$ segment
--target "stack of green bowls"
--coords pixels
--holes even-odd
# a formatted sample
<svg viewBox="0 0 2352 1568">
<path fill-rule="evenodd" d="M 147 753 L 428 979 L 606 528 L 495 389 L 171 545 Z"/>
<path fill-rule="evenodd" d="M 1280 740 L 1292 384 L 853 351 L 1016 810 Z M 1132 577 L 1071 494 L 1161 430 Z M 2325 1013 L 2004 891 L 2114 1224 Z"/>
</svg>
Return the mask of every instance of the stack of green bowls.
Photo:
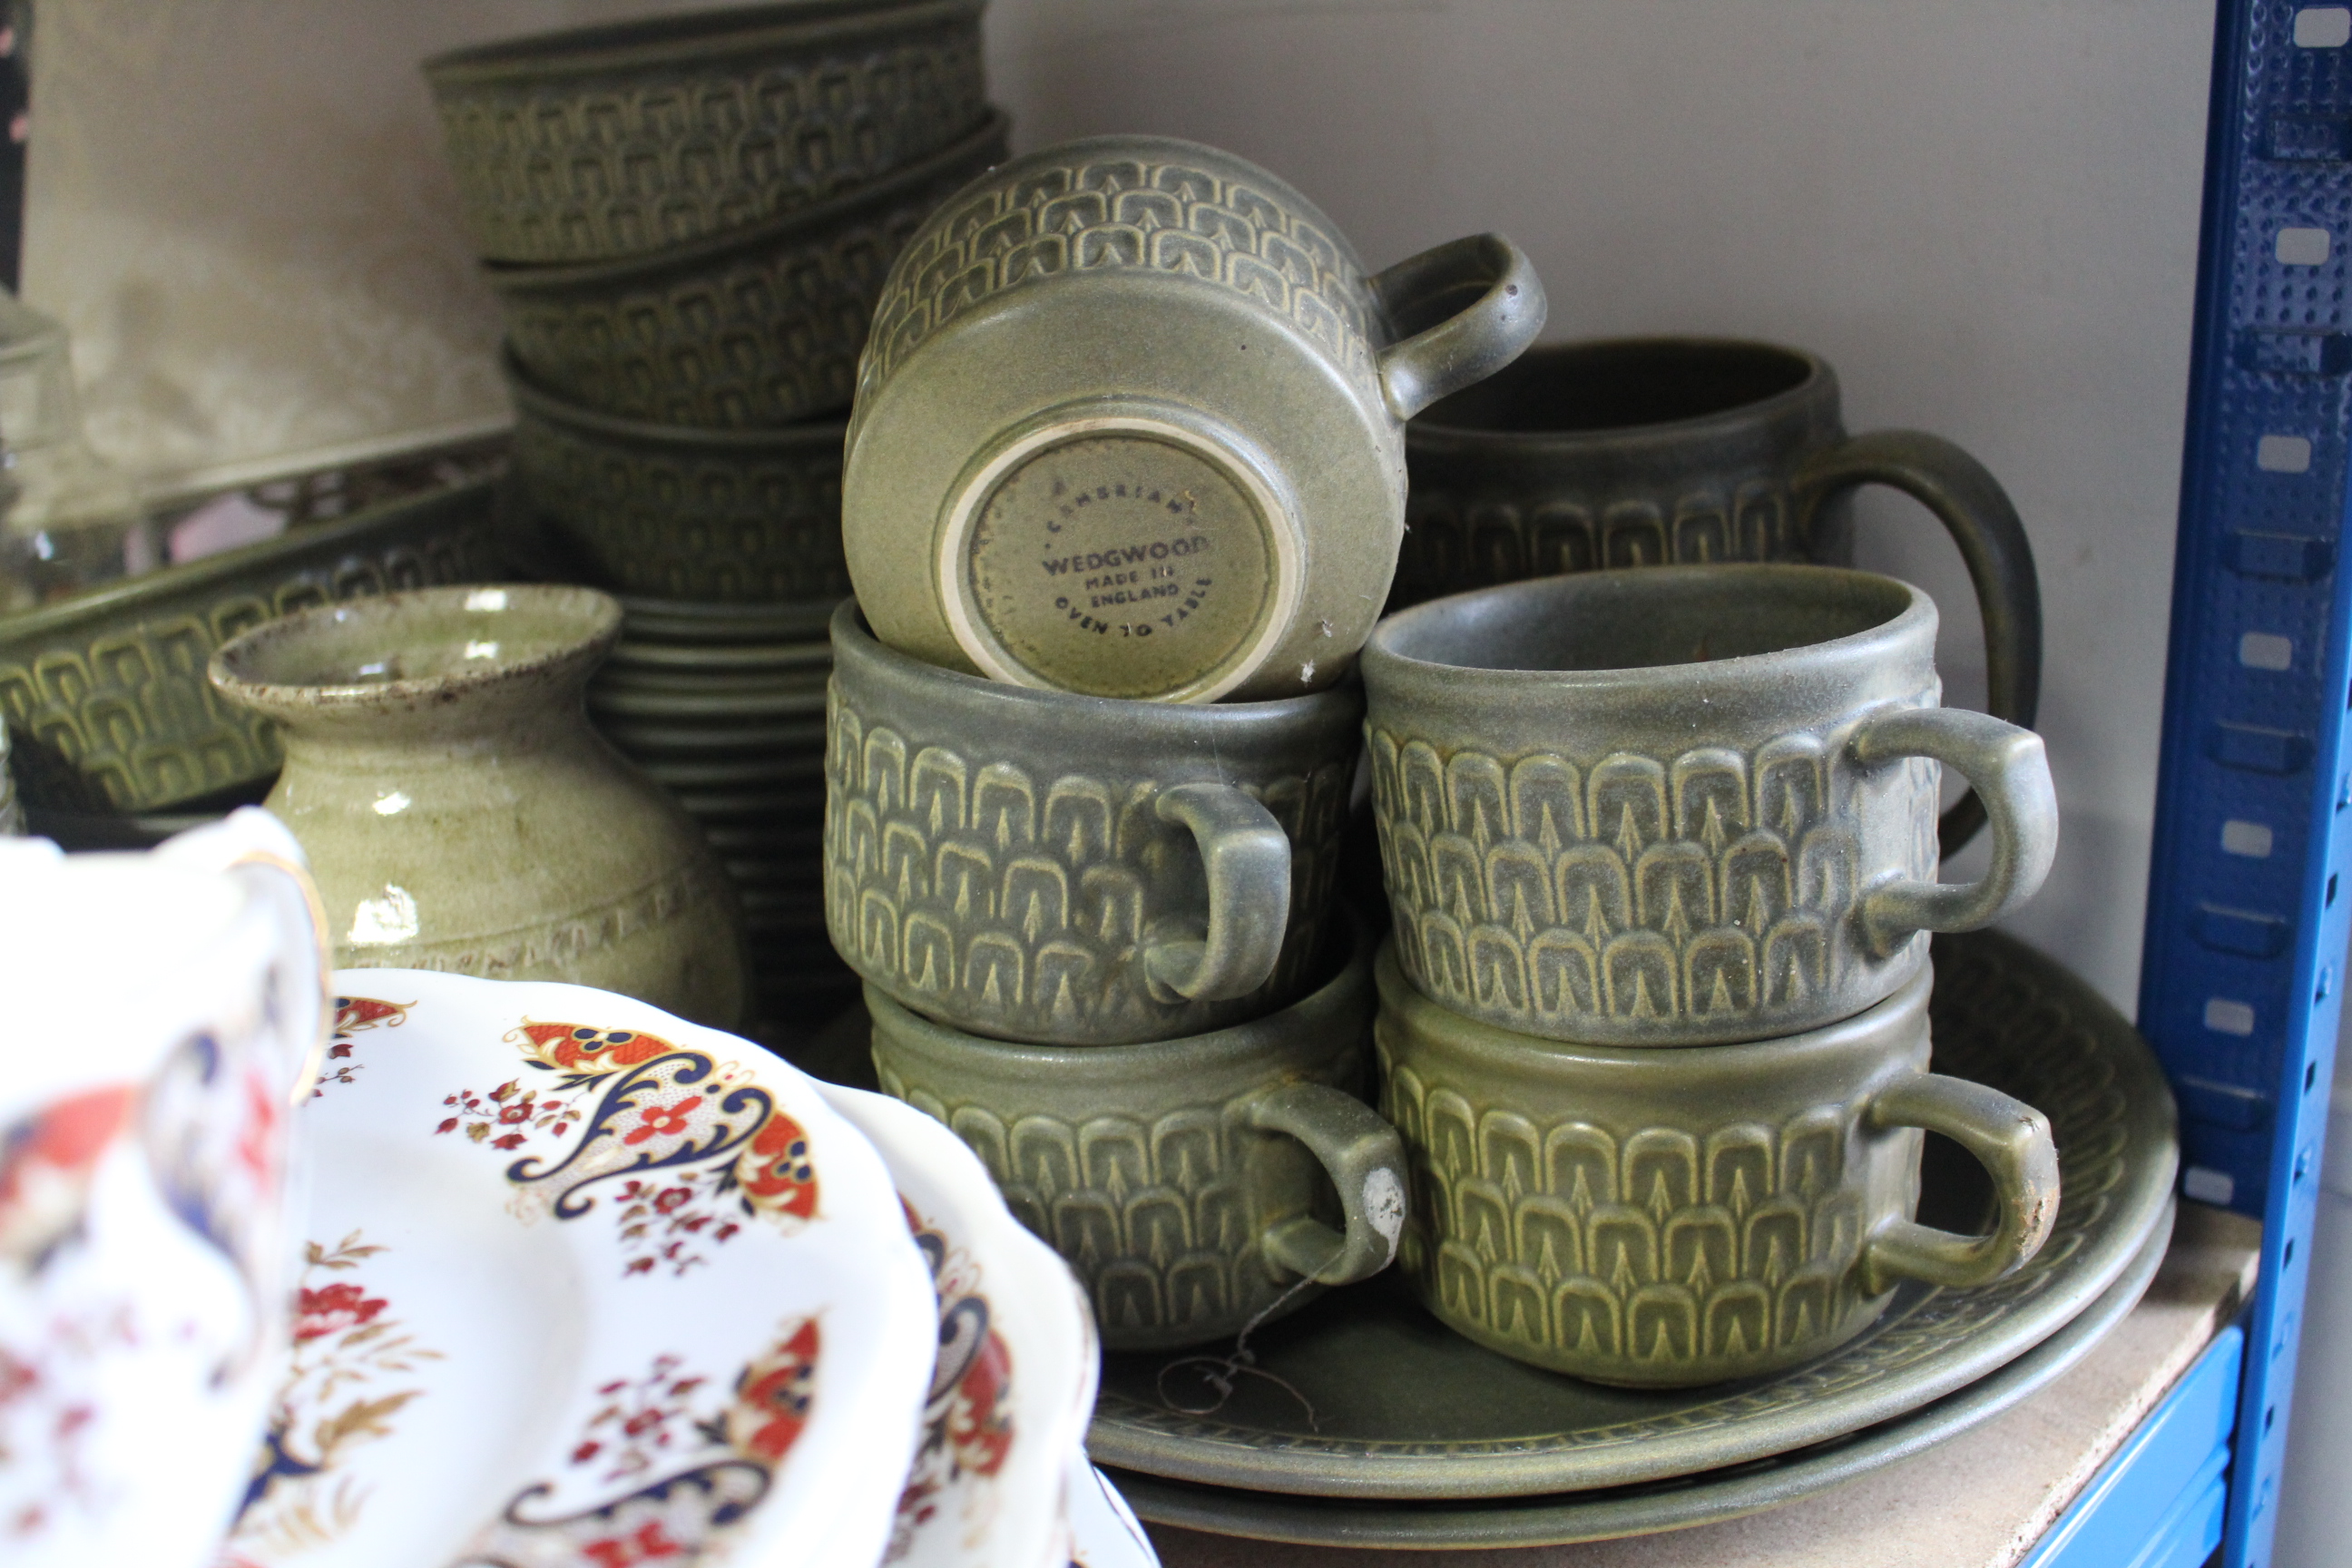
<svg viewBox="0 0 2352 1568">
<path fill-rule="evenodd" d="M 824 935 L 821 845 L 827 615 L 850 589 L 839 529 L 844 422 L 877 299 L 897 252 L 938 204 L 1003 154 L 1006 121 L 985 99 L 978 0 L 804 0 L 562 31 L 467 49 L 425 62 L 466 217 L 507 321 L 502 366 L 517 415 L 505 538 L 511 552 L 543 574 L 614 591 L 627 609 L 623 641 L 591 689 L 591 715 L 613 743 L 677 795 L 735 877 L 751 930 L 758 1020 L 788 1037 L 855 990 Z"/>
</svg>

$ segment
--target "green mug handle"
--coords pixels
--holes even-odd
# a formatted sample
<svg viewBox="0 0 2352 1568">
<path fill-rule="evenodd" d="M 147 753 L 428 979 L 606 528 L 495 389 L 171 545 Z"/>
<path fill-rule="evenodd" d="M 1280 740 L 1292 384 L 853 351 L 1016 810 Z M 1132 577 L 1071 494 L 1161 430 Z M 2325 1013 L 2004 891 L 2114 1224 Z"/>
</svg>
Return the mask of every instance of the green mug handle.
<svg viewBox="0 0 2352 1568">
<path fill-rule="evenodd" d="M 1543 288 L 1526 255 L 1500 234 L 1486 233 L 1450 241 L 1397 263 L 1370 279 L 1368 286 L 1393 324 L 1411 334 L 1380 351 L 1377 363 L 1384 400 L 1392 417 L 1402 424 L 1440 399 L 1490 376 L 1511 363 L 1533 342 L 1545 322 L 1549 306 Z"/>
<path fill-rule="evenodd" d="M 1308 1082 L 1283 1086 L 1249 1103 L 1245 1113 L 1252 1127 L 1289 1135 L 1303 1143 L 1323 1167 L 1339 1196 L 1345 1221 L 1344 1234 L 1308 1215 L 1294 1215 L 1269 1227 L 1261 1243 L 1271 1262 L 1323 1285 L 1345 1285 L 1380 1272 L 1394 1259 L 1405 1218 L 1407 1163 L 1401 1135 L 1366 1103 L 1330 1085 Z"/>
<path fill-rule="evenodd" d="M 1874 1131 L 1911 1127 L 1946 1135 L 1958 1142 L 1984 1167 L 1995 1186 L 1998 1223 L 1993 1232 L 1971 1237 L 1898 1217 L 1879 1226 L 1865 1244 L 1861 1259 L 1867 1293 L 1877 1296 L 1905 1279 L 1953 1288 L 1980 1285 L 2000 1279 L 2032 1258 L 2050 1237 L 2060 1206 L 2060 1171 L 2050 1123 L 2042 1112 L 2004 1093 L 1965 1079 L 1924 1073 L 1901 1081 L 1873 1098 L 1864 1122 Z"/>
<path fill-rule="evenodd" d="M 1801 524 L 1809 532 L 1811 520 L 1827 502 L 1864 484 L 1878 483 L 1903 491 L 1926 506 L 1947 529 L 1963 557 L 1979 601 L 1987 658 L 1987 712 L 2028 730 L 2035 724 L 2042 659 L 2042 620 L 2036 570 L 2026 532 L 2006 492 L 1984 465 L 1952 442 L 1924 432 L 1890 429 L 1852 437 L 1809 457 L 1791 479 Z M 1973 792 L 1944 813 L 1939 826 L 1941 852 L 1950 857 L 1969 842 L 1987 821 L 1983 803 Z"/>
<path fill-rule="evenodd" d="M 1160 820 L 1181 824 L 1191 831 L 1201 857 L 1207 889 L 1207 921 L 1201 936 L 1152 941 L 1142 953 L 1145 976 L 1153 992 L 1196 1001 L 1232 999 L 1247 994 L 1267 982 L 1279 958 L 1290 911 L 1291 845 L 1281 826 L 1261 803 L 1229 784 L 1199 781 L 1161 790 L 1153 805 Z"/>
<path fill-rule="evenodd" d="M 2043 741 L 2034 733 L 1983 713 L 1943 708 L 1892 708 L 1865 716 L 1852 734 L 1847 746 L 1855 761 L 1867 768 L 1909 756 L 1926 757 L 1952 767 L 1969 779 L 1988 813 L 1994 834 L 1990 864 L 1980 880 L 1958 884 L 1898 877 L 1867 888 L 1859 901 L 1859 913 L 1871 950 L 1882 958 L 1895 952 L 1920 931 L 1961 931 L 1988 926 L 2024 904 L 2040 889 L 2053 864 L 2059 836 L 2059 815 Z"/>
</svg>

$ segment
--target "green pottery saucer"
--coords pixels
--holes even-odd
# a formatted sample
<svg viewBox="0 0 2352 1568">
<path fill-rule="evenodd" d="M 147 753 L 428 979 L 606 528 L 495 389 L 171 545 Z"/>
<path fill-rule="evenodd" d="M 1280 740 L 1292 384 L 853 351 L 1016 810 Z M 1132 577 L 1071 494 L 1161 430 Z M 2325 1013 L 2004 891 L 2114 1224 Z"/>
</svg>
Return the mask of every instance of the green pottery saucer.
<svg viewBox="0 0 2352 1568">
<path fill-rule="evenodd" d="M 821 714 L 814 719 L 704 727 L 685 723 L 660 724 L 601 717 L 595 727 L 625 752 L 638 759 L 663 754 L 681 759 L 748 754 L 789 748 L 818 752 L 824 745 L 825 727 Z"/>
<path fill-rule="evenodd" d="M 590 688 L 588 708 L 599 715 L 685 725 L 707 724 L 713 731 L 733 733 L 747 721 L 791 718 L 824 712 L 826 700 L 824 683 L 765 685 L 748 691 L 729 690 L 688 692 L 634 689 L 604 682 Z"/>
<path fill-rule="evenodd" d="M 1653 1533 L 1723 1521 L 1785 1505 L 1921 1452 L 1999 1415 L 2040 1390 L 2074 1366 L 2137 1305 L 2165 1256 L 2170 1236 L 2168 1199 L 2152 1232 L 2116 1280 L 2070 1321 L 2036 1346 L 1971 1384 L 1897 1418 L 1803 1449 L 1701 1475 L 1623 1488 L 1515 1499 L 1406 1502 L 1284 1495 L 1198 1485 L 1113 1468 L 1109 1473 L 1134 1510 L 1146 1521 L 1204 1532 L 1304 1544 L 1389 1549 L 1491 1549 L 1558 1545 Z"/>
<path fill-rule="evenodd" d="M 1545 1372 L 1481 1349 L 1439 1325 L 1394 1273 L 1325 1298 L 1250 1337 L 1250 1367 L 1223 1399 L 1209 1386 L 1224 1352 L 1108 1355 L 1088 1449 L 1098 1463 L 1209 1486 L 1355 1499 L 1510 1498 L 1618 1487 L 1687 1476 L 1781 1455 L 1900 1416 L 1973 1384 L 2049 1338 L 2123 1276 L 2168 1208 L 2177 1161 L 2172 1100 L 2157 1061 L 2129 1024 L 2079 978 L 2015 941 L 1990 932 L 1935 941 L 1935 1069 L 1983 1082 L 2021 1098 L 2050 1116 L 2060 1153 L 2063 1195 L 2053 1237 L 2023 1268 L 1991 1285 L 1962 1289 L 1904 1285 L 1876 1324 L 1832 1353 L 1784 1373 L 1695 1389 L 1643 1391 L 1606 1387 Z M 1979 1228 L 1989 1190 L 1970 1162 L 1932 1138 L 1922 1180 L 1921 1218 L 1956 1228 Z"/>
<path fill-rule="evenodd" d="M 814 640 L 720 644 L 637 641 L 625 636 L 607 660 L 606 671 L 673 672 L 693 676 L 782 674 L 804 671 L 822 676 L 833 661 L 830 641 L 821 636 Z"/>
</svg>

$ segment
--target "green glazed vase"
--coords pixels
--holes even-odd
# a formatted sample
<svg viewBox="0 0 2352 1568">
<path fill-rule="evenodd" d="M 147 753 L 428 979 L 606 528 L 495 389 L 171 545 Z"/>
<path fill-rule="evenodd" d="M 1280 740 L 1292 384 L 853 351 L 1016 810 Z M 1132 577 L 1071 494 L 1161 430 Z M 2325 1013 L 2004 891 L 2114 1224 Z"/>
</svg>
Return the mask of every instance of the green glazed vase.
<svg viewBox="0 0 2352 1568">
<path fill-rule="evenodd" d="M 336 966 L 436 969 L 491 978 L 566 981 L 618 992 L 719 1028 L 740 1022 L 745 991 L 741 919 L 731 887 L 690 819 L 588 726 L 583 689 L 621 631 L 621 607 L 601 592 L 561 585 L 429 589 L 308 610 L 247 631 L 215 654 L 207 673 L 224 697 L 277 722 L 283 733 L 286 765 L 266 802 L 302 843 L 326 912 Z"/>
</svg>

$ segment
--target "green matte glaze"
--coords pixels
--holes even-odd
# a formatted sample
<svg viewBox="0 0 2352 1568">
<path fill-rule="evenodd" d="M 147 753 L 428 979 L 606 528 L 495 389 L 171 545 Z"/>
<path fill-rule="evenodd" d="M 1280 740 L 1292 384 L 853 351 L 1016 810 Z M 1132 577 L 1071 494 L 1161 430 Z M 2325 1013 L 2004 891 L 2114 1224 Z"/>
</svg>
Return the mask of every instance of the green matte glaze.
<svg viewBox="0 0 2352 1568">
<path fill-rule="evenodd" d="M 1381 1110 L 1403 1137 L 1413 1164 L 1414 1201 L 1401 1262 L 1427 1307 L 1456 1331 L 1511 1357 L 1600 1383 L 1643 1387 L 1687 1387 L 1780 1371 L 1832 1350 L 1877 1319 L 1899 1279 L 1963 1287 L 1990 1283 L 2023 1265 L 2045 1242 L 2057 1214 L 2060 1175 L 2047 1117 L 1999 1090 L 1927 1073 L 1929 974 L 1921 972 L 1893 997 L 1853 1019 L 1790 1038 L 1667 1052 L 1631 1051 L 1535 1039 L 1459 1016 L 1412 990 L 1390 943 L 1377 963 Z M 1969 1238 L 1916 1224 L 1923 1128 L 1954 1137 L 1992 1176 L 1994 1228 Z"/>
<path fill-rule="evenodd" d="M 582 698 L 590 673 L 620 633 L 620 605 L 594 590 L 553 585 L 424 590 L 307 611 L 249 631 L 215 653 L 207 673 L 219 694 L 282 727 L 287 763 L 267 802 L 302 843 L 328 918 L 337 966 L 437 969 L 496 978 L 562 980 L 622 993 L 717 1027 L 739 1023 L 744 996 L 741 916 L 723 874 L 679 808 L 589 729 Z"/>
<path fill-rule="evenodd" d="M 1402 421 L 1419 407 L 1507 363 L 1541 329 L 1543 292 L 1525 258 L 1499 236 L 1473 236 L 1370 275 L 1331 222 L 1290 186 L 1228 153 L 1169 138 L 1113 135 L 1074 142 L 1013 159 L 954 195 L 908 243 L 884 288 L 859 374 L 844 489 L 845 545 L 859 598 L 882 640 L 930 662 L 1027 685 L 1180 701 L 1273 698 L 1326 688 L 1344 676 L 1386 595 L 1403 523 Z"/>
<path fill-rule="evenodd" d="M 1621 1047 L 1701 1046 L 1794 1034 L 1853 1016 L 1897 991 L 1925 963 L 1927 933 L 1989 925 L 2032 897 L 2048 873 L 2059 831 L 2053 786 L 2040 737 L 1982 714 L 1937 707 L 1934 604 L 1911 585 L 1867 573 L 1808 565 L 1736 563 L 1573 574 L 1451 595 L 1390 616 L 1363 653 L 1375 815 L 1402 966 L 1420 991 L 1468 1016 L 1529 1035 Z M 1939 886 L 1936 810 L 1943 764 L 1977 784 L 1992 812 L 1994 854 L 1979 882 Z"/>
<path fill-rule="evenodd" d="M 841 424 L 819 420 L 775 429 L 703 429 L 618 417 L 579 407 L 536 387 L 509 350 L 500 362 L 516 414 L 512 450 L 514 499 L 533 510 L 542 538 L 596 584 L 668 600 L 764 604 L 838 599 L 849 587 L 840 533 Z"/>
<path fill-rule="evenodd" d="M 1058 1045 L 1109 1045 L 1196 1035 L 1271 1012 L 1301 995 L 1331 921 L 1330 893 L 1357 758 L 1360 695 L 1353 685 L 1277 701 L 1192 705 L 1124 701 L 992 682 L 927 664 L 877 643 L 848 603 L 835 617 L 827 810 L 826 910 L 835 947 L 867 981 L 908 1006 L 980 1034 Z"/>
<path fill-rule="evenodd" d="M 647 18 L 510 39 L 442 55 L 425 62 L 467 223 L 483 256 L 500 261 L 553 263 L 607 259 L 680 244 L 799 209 L 877 179 L 955 141 L 985 111 L 978 0 L 805 0 L 802 2 Z"/>
<path fill-rule="evenodd" d="M 1376 1500 L 1526 1499 L 1491 1506 L 1499 1530 L 1523 1507 L 1538 1514 L 1620 1494 L 1615 1489 L 1811 1452 L 1982 1386 L 2127 1276 L 2143 1245 L 2160 1256 L 2177 1163 L 2173 1104 L 2159 1064 L 2126 1019 L 2077 976 L 2016 941 L 1990 932 L 1937 939 L 1931 1016 L 1935 1069 L 2007 1092 L 2048 1112 L 2060 1154 L 2063 1192 L 2052 1240 L 2015 1274 L 1967 1289 L 1904 1282 L 1879 1321 L 1829 1354 L 1789 1371 L 1738 1384 L 1685 1389 L 1614 1388 L 1546 1371 L 1479 1347 L 1429 1316 L 1398 1272 L 1328 1296 L 1250 1339 L 1255 1375 L 1236 1377 L 1223 1398 L 1201 1366 L 1171 1370 L 1165 1354 L 1108 1355 L 1088 1448 L 1097 1462 L 1212 1487 L 1244 1489 L 1275 1509 L 1278 1493 L 1321 1496 L 1328 1504 L 1296 1510 L 1341 1531 L 1353 1509 L 1384 1517 L 1398 1543 L 1444 1543 L 1444 1511 Z M 1927 1142 L 1917 1218 L 1956 1230 L 1979 1230 L 1988 1213 L 1984 1179 L 1974 1162 L 1940 1139 Z"/>
<path fill-rule="evenodd" d="M 1562 572 L 1669 563 L 1807 560 L 1831 565 L 1852 563 L 1852 492 L 1864 484 L 1888 484 L 1919 500 L 1948 528 L 1969 571 L 1985 624 L 1989 712 L 2029 729 L 2034 723 L 2042 655 L 2040 597 L 2030 543 L 2005 491 L 1980 463 L 1947 440 L 1917 431 L 1888 430 L 1849 438 L 1842 426 L 1836 373 L 1817 355 L 1765 342 L 1692 338 L 1643 338 L 1539 345 L 1485 383 L 1433 405 L 1407 426 L 1408 530 L 1389 605 L 1393 610 L 1448 593 Z M 1982 826 L 1982 811 L 1966 796 L 1945 816 L 1944 850 L 1952 854 Z"/>
<path fill-rule="evenodd" d="M 203 665 L 215 648 L 249 626 L 314 605 L 398 590 L 494 579 L 499 573 L 490 519 L 492 481 L 485 480 L 367 510 L 335 522 L 294 529 L 270 540 L 150 573 L 33 611 L 0 617 L 0 713 L 13 728 L 13 766 L 22 802 L 36 817 L 75 817 L 93 844 L 112 817 L 220 814 L 215 797 L 259 798 L 281 763 L 278 731 L 266 718 L 222 700 L 205 682 Z M 153 837 L 133 830 L 126 843 Z"/>
<path fill-rule="evenodd" d="M 940 202 L 1003 155 L 1008 121 L 993 113 L 953 145 L 878 180 L 763 223 L 623 260 L 563 267 L 487 267 L 484 275 L 500 301 L 513 353 L 541 386 L 585 407 L 624 417 L 712 429 L 779 426 L 835 413 L 848 404 L 857 360 L 889 260 Z"/>
<path fill-rule="evenodd" d="M 882 1089 L 948 1124 L 981 1156 L 1015 1216 L 1060 1252 L 1087 1290 L 1106 1347 L 1161 1350 L 1211 1342 L 1295 1310 L 1328 1287 L 1364 1279 L 1390 1264 L 1404 1218 L 1403 1153 L 1395 1132 L 1360 1100 L 1371 1002 L 1369 945 L 1360 936 L 1338 975 L 1292 1006 L 1223 1030 L 1145 1045 L 1066 1048 L 995 1041 L 960 1033 L 910 1013 L 868 984 L 874 1059 Z"/>
</svg>

